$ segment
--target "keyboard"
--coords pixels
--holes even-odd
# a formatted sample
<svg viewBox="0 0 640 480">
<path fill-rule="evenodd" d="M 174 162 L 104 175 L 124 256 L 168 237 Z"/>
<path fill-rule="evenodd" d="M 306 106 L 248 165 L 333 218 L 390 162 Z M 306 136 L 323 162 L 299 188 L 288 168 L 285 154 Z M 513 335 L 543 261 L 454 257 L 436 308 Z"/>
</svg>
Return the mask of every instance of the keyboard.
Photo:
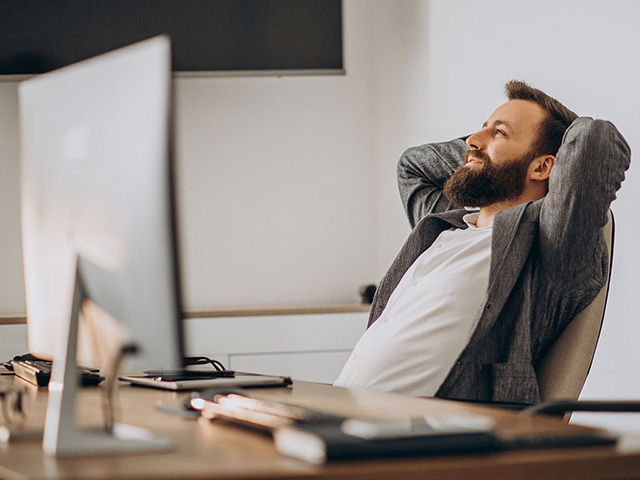
<svg viewBox="0 0 640 480">
<path fill-rule="evenodd" d="M 12 359 L 10 363 L 11 367 L 16 375 L 30 383 L 39 386 L 47 386 L 50 380 L 53 365 L 51 361 L 43 360 L 29 354 L 17 356 Z M 104 379 L 99 374 L 99 370 L 86 367 L 78 367 L 79 375 L 79 383 L 84 386 L 94 386 L 99 384 Z"/>
</svg>

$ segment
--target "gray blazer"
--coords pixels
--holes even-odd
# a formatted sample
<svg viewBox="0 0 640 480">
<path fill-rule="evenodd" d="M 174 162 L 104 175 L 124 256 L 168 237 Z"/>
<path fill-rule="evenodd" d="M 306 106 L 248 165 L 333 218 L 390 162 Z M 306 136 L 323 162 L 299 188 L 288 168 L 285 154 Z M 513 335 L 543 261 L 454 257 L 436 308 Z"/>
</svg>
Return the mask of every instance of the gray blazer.
<svg viewBox="0 0 640 480">
<path fill-rule="evenodd" d="M 532 404 L 540 401 L 534 365 L 542 353 L 576 314 L 589 305 L 606 281 L 608 272 L 608 256 L 601 228 L 606 224 L 608 211 L 630 163 L 630 148 L 616 128 L 609 122 L 582 117 L 575 120 L 566 132 L 549 181 L 549 192 L 544 199 L 519 205 L 496 215 L 492 235 L 492 250 L 488 289 L 476 317 L 477 326 L 468 343 L 437 392 L 438 397 L 470 400 Z M 380 316 L 391 294 L 409 267 L 434 241 L 444 229 L 467 227 L 461 218 L 467 211 L 454 208 L 442 193 L 443 184 L 463 162 L 462 156 L 468 148 L 463 139 L 456 140 L 411 148 L 404 153 L 398 165 L 399 189 L 413 230 L 377 289 L 369 319 L 369 326 Z"/>
</svg>

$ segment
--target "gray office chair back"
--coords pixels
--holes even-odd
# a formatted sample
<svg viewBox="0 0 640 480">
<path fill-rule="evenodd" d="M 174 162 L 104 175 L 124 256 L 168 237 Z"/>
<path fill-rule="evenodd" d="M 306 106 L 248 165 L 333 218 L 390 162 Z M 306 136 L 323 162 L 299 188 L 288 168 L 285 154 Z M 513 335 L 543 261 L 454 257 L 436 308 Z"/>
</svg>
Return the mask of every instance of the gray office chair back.
<svg viewBox="0 0 640 480">
<path fill-rule="evenodd" d="M 591 304 L 574 318 L 556 340 L 543 355 L 536 365 L 536 371 L 540 394 L 541 402 L 547 402 L 555 400 L 573 400 L 578 399 L 590 369 L 602 326 L 608 293 L 613 255 L 614 231 L 614 218 L 610 210 L 609 219 L 603 230 L 608 245 L 610 262 L 609 267 L 609 279 Z"/>
</svg>

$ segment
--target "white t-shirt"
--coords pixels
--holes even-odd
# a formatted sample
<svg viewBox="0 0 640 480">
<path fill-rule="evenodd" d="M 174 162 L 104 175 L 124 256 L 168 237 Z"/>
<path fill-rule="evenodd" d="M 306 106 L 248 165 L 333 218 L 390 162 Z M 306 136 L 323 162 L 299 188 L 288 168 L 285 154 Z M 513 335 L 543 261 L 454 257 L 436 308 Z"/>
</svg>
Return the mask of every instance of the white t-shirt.
<svg viewBox="0 0 640 480">
<path fill-rule="evenodd" d="M 407 271 L 389 299 L 386 307 L 376 322 L 367 329 L 353 350 L 335 384 L 339 386 L 370 388 L 401 393 L 412 396 L 431 396 L 435 394 L 468 341 L 475 327 L 474 321 L 486 295 L 490 266 L 492 225 L 480 228 L 475 226 L 479 213 L 470 213 L 463 218 L 470 228 L 444 230 L 428 250 L 422 253 Z"/>
</svg>

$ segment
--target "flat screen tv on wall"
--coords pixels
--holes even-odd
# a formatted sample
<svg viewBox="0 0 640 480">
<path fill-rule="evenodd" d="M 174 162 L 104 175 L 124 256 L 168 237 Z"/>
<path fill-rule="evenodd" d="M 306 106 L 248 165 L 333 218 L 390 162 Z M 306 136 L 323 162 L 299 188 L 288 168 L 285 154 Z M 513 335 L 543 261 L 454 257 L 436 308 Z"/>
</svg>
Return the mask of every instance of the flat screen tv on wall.
<svg viewBox="0 0 640 480">
<path fill-rule="evenodd" d="M 3 0 L 0 4 L 0 75 L 29 75 L 43 73 L 160 34 L 170 35 L 172 43 L 172 63 L 174 72 L 206 73 L 219 72 L 275 73 L 280 74 L 305 72 L 324 73 L 340 73 L 343 69 L 342 0 L 63 0 Z"/>
</svg>

